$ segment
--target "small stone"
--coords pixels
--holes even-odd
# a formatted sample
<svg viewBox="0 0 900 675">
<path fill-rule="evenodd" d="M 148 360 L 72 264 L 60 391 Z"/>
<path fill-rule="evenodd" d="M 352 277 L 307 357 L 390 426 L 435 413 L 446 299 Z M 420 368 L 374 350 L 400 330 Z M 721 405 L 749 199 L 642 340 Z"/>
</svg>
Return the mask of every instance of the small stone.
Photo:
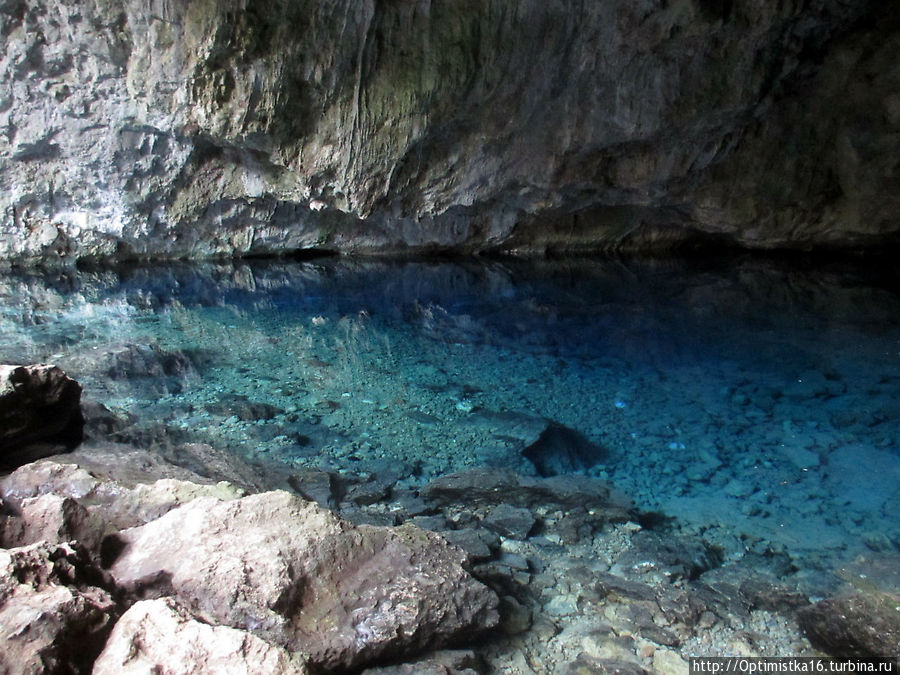
<svg viewBox="0 0 900 675">
<path fill-rule="evenodd" d="M 514 635 L 522 633 L 526 631 L 531 627 L 532 621 L 532 615 L 528 607 L 522 604 L 514 597 L 510 595 L 501 596 L 499 611 L 500 611 L 500 630 L 507 635 Z"/>
<path fill-rule="evenodd" d="M 470 561 L 475 562 L 490 560 L 499 548 L 500 542 L 497 535 L 482 528 L 468 528 L 459 530 L 443 530 L 439 534 L 451 544 L 460 548 L 466 553 Z"/>
<path fill-rule="evenodd" d="M 490 511 L 481 523 L 484 527 L 506 537 L 521 540 L 525 539 L 534 526 L 536 520 L 531 511 L 525 508 L 519 508 L 505 504 L 501 504 Z"/>
<path fill-rule="evenodd" d="M 571 596 L 557 595 L 552 598 L 548 603 L 544 605 L 544 612 L 550 616 L 556 617 L 569 616 L 578 613 L 578 608 L 577 599 Z"/>
</svg>

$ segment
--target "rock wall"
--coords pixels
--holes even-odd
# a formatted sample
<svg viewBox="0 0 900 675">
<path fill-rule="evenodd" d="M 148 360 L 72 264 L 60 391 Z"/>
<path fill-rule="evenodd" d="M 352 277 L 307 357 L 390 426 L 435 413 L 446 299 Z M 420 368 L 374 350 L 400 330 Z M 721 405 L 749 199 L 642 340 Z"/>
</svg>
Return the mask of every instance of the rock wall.
<svg viewBox="0 0 900 675">
<path fill-rule="evenodd" d="M 616 0 L 589 2 L 554 0 L 343 0 L 326 3 L 304 0 L 95 0 L 0 0 L 0 260 L 97 257 L 194 257 L 262 254 L 318 247 L 343 250 L 587 250 L 668 245 L 706 234 L 750 247 L 852 246 L 890 240 L 898 235 L 900 131 L 900 25 L 888 2 L 832 0 Z"/>
</svg>

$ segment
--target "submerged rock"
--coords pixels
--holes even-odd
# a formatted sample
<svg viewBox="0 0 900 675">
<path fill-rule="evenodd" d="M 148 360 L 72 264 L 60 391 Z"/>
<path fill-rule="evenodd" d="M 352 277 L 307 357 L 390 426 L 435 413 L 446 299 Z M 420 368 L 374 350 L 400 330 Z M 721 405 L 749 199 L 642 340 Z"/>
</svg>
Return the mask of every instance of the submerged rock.
<svg viewBox="0 0 900 675">
<path fill-rule="evenodd" d="M 117 585 L 145 596 L 174 594 L 202 619 L 250 631 L 271 642 L 305 653 L 311 665 L 324 668 L 355 667 L 365 662 L 443 643 L 497 625 L 497 596 L 463 571 L 464 556 L 437 536 L 409 526 L 393 529 L 350 525 L 317 506 L 284 492 L 270 492 L 227 502 L 206 498 L 195 500 L 143 526 L 121 532 L 105 542 L 112 577 Z"/>
<path fill-rule="evenodd" d="M 813 644 L 836 657 L 846 658 L 897 657 L 900 652 L 900 594 L 872 591 L 828 598 L 798 611 L 798 622 Z"/>
<path fill-rule="evenodd" d="M 39 457 L 74 448 L 82 439 L 84 421 L 80 406 L 81 386 L 56 366 L 48 365 L 14 366 L 10 365 L 0 365 L 0 468 L 12 468 Z"/>
<path fill-rule="evenodd" d="M 536 441 L 523 450 L 523 456 L 534 464 L 539 475 L 547 477 L 582 472 L 600 463 L 607 458 L 608 452 L 603 448 L 589 441 L 583 434 L 557 423 L 551 423 L 542 432 Z"/>
</svg>

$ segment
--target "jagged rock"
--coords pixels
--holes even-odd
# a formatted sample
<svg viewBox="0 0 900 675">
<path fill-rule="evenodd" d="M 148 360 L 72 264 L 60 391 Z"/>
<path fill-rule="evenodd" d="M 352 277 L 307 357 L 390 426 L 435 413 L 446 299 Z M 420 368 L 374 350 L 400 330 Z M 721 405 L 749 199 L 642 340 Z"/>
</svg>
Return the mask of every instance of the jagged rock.
<svg viewBox="0 0 900 675">
<path fill-rule="evenodd" d="M 94 401 L 88 401 L 82 400 L 82 410 L 85 421 L 84 428 L 85 439 L 106 440 L 124 432 L 133 421 L 133 417 L 120 415 L 115 413 L 101 403 Z"/>
<path fill-rule="evenodd" d="M 809 598 L 799 591 L 777 581 L 760 576 L 754 576 L 741 583 L 739 588 L 741 595 L 750 608 L 793 614 L 797 609 L 809 605 Z"/>
<path fill-rule="evenodd" d="M 798 622 L 813 644 L 834 656 L 842 658 L 897 657 L 900 652 L 900 594 L 873 591 L 829 598 L 799 610 L 797 617 Z"/>
<path fill-rule="evenodd" d="M 461 566 L 466 558 L 435 535 L 410 526 L 393 529 L 349 525 L 321 508 L 284 492 L 270 492 L 227 502 L 206 498 L 197 499 L 146 525 L 119 533 L 106 541 L 110 573 L 119 586 L 145 596 L 175 595 L 203 620 L 245 629 L 273 643 L 306 653 L 310 664 L 322 668 L 353 667 L 369 661 L 440 644 L 497 624 L 497 596 L 468 575 Z"/>
<path fill-rule="evenodd" d="M 309 672 L 302 660 L 302 655 L 292 655 L 283 648 L 272 644 L 246 631 L 223 626 L 215 626 L 199 621 L 190 614 L 187 609 L 172 598 L 136 602 L 117 622 L 92 670 L 93 675 L 107 675 L 155 673 L 213 673 L 227 675 L 305 675 Z"/>
<path fill-rule="evenodd" d="M 541 0 L 491 0 L 474 7 L 450 2 L 422 5 L 346 0 L 325 6 L 312 2 L 272 2 L 250 13 L 235 3 L 168 3 L 152 12 L 135 0 L 87 4 L 69 0 L 21 0 L 2 16 L 0 124 L 0 255 L 0 261 L 149 256 L 181 257 L 280 252 L 305 248 L 571 250 L 680 244 L 700 234 L 757 247 L 869 243 L 897 233 L 897 125 L 895 55 L 900 41 L 889 3 L 826 1 L 812 3 L 757 2 L 634 3 L 629 0 L 572 5 Z"/>
<path fill-rule="evenodd" d="M 103 523 L 75 499 L 52 494 L 46 494 L 22 500 L 16 514 L 5 519 L 0 528 L 0 543 L 7 548 L 30 545 L 42 540 L 52 544 L 77 540 L 88 549 L 97 549 L 105 533 Z"/>
<path fill-rule="evenodd" d="M 112 349 L 103 353 L 101 365 L 106 376 L 113 380 L 131 380 L 135 378 L 150 377 L 161 378 L 165 377 L 184 378 L 195 373 L 193 366 L 188 358 L 180 353 L 163 350 L 157 344 L 128 344 L 116 349 Z"/>
<path fill-rule="evenodd" d="M 0 365 L 0 468 L 12 468 L 37 458 L 75 447 L 82 439 L 84 421 L 80 406 L 81 386 L 69 377 L 59 367 L 48 365 L 14 366 L 10 365 Z"/>
<path fill-rule="evenodd" d="M 0 551 L 0 629 L 4 638 L 0 641 L 0 671 L 13 673 L 72 672 L 87 672 L 93 660 L 101 650 L 116 616 L 115 604 L 108 593 L 94 585 L 101 577 L 90 565 L 81 551 L 67 544 L 55 545 L 42 542 L 32 546 Z"/>
<path fill-rule="evenodd" d="M 27 545 L 44 539 L 53 543 L 78 539 L 89 548 L 95 548 L 105 534 L 146 523 L 159 517 L 174 508 L 202 496 L 223 499 L 236 499 L 247 493 L 226 482 L 209 485 L 170 478 L 160 479 L 151 483 L 121 483 L 107 477 L 102 480 L 73 464 L 62 464 L 48 460 L 42 460 L 22 467 L 0 481 L 0 495 L 12 514 L 3 525 L 2 534 L 5 545 Z"/>
<path fill-rule="evenodd" d="M 652 586 L 606 573 L 595 573 L 595 587 L 602 598 L 610 597 L 614 600 L 618 598 L 625 598 L 633 600 L 646 601 L 656 600 L 656 592 Z"/>
<path fill-rule="evenodd" d="M 471 562 L 478 562 L 491 559 L 499 548 L 500 541 L 497 535 L 483 528 L 467 528 L 457 530 L 448 530 L 440 532 L 441 536 L 453 545 L 458 547 L 464 551 Z"/>
<path fill-rule="evenodd" d="M 326 508 L 335 509 L 341 496 L 338 483 L 334 475 L 325 471 L 308 469 L 293 473 L 288 480 L 289 486 L 305 499 L 313 501 Z"/>
<path fill-rule="evenodd" d="M 249 400 L 246 396 L 236 395 L 221 397 L 217 402 L 206 406 L 207 411 L 213 414 L 227 417 L 232 415 L 243 421 L 271 420 L 280 414 L 284 414 L 284 410 L 267 403 Z"/>
<path fill-rule="evenodd" d="M 659 592 L 657 602 L 664 617 L 671 622 L 678 622 L 690 628 L 696 625 L 705 608 L 703 604 L 691 593 L 683 589 L 666 587 Z"/>
</svg>

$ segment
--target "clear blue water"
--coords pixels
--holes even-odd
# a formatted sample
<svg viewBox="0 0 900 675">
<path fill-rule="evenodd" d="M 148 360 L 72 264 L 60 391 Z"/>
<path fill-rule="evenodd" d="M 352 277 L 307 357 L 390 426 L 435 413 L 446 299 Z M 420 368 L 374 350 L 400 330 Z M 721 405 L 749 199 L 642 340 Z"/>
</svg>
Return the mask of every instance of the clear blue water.
<svg viewBox="0 0 900 675">
<path fill-rule="evenodd" d="M 686 532 L 701 534 L 730 553 L 784 551 L 799 565 L 829 570 L 861 553 L 900 550 L 900 300 L 896 273 L 853 264 L 735 258 L 716 263 L 680 260 L 553 262 L 407 262 L 345 260 L 161 266 L 51 274 L 5 274 L 0 280 L 0 362 L 56 362 L 84 384 L 86 397 L 130 418 L 133 430 L 158 430 L 147 438 L 204 441 L 259 461 L 358 473 L 400 467 L 403 485 L 420 486 L 439 475 L 480 465 L 505 466 L 533 475 L 539 468 L 521 454 L 550 420 L 581 433 L 600 450 L 571 469 L 610 479 L 641 509 L 671 515 Z"/>
</svg>

